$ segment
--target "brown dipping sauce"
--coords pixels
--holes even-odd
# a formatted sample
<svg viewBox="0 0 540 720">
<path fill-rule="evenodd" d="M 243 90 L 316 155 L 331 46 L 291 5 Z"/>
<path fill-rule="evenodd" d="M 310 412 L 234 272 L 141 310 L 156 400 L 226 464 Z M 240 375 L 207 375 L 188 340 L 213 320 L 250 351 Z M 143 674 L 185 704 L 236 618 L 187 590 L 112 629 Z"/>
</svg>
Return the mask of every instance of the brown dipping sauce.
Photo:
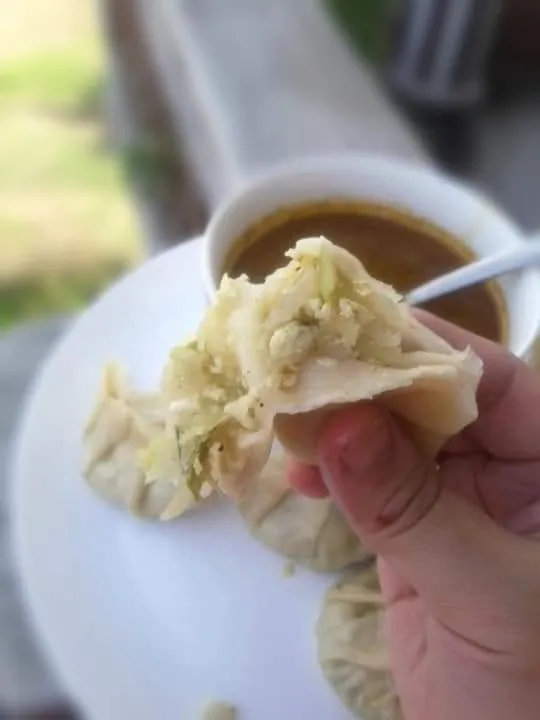
<svg viewBox="0 0 540 720">
<path fill-rule="evenodd" d="M 323 235 L 358 257 L 371 275 L 391 285 L 400 293 L 405 293 L 431 279 L 461 266 L 474 259 L 473 253 L 452 235 L 434 225 L 403 211 L 384 206 L 336 199 L 293 206 L 276 211 L 250 227 L 236 240 L 224 268 L 233 278 L 244 273 L 253 281 L 262 281 L 268 273 L 287 262 L 284 254 L 299 238 Z M 494 281 L 463 290 L 426 304 L 425 308 L 435 314 L 475 333 L 499 342 L 506 342 L 507 331 L 505 307 L 501 289 Z"/>
</svg>

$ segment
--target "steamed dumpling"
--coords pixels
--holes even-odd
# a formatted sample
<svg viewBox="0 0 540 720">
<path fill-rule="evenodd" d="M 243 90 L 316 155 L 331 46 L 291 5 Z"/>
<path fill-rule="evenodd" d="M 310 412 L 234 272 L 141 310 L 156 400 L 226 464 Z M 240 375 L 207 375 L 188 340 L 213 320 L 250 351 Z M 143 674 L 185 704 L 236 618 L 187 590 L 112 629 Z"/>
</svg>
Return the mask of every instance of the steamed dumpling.
<svg viewBox="0 0 540 720">
<path fill-rule="evenodd" d="M 125 507 L 135 514 L 153 518 L 167 517 L 172 513 L 179 515 L 193 505 L 195 501 L 192 494 L 182 482 L 178 472 L 153 479 L 141 468 L 140 455 L 152 441 L 163 436 L 165 429 L 165 409 L 159 394 L 136 393 L 130 387 L 120 368 L 113 363 L 104 370 L 97 404 L 85 428 L 84 435 L 87 453 L 84 470 L 84 475 L 88 483 L 98 494 L 115 504 Z"/>
<path fill-rule="evenodd" d="M 389 661 L 385 647 L 382 629 L 383 602 L 375 566 L 348 576 L 327 592 L 316 628 L 319 662 L 326 680 L 355 716 L 364 720 L 400 720 L 402 716 L 398 697 L 393 685 Z"/>
<path fill-rule="evenodd" d="M 470 349 L 459 353 L 416 321 L 394 290 L 370 277 L 357 259 L 323 238 L 300 240 L 288 254 L 290 263 L 270 274 L 262 284 L 250 283 L 245 276 L 235 279 L 225 277 L 194 338 L 173 350 L 164 371 L 158 398 L 163 411 L 161 426 L 125 441 L 136 446 L 139 465 L 148 481 L 175 485 L 174 500 L 160 516 L 165 520 L 183 512 L 186 488 L 197 501 L 217 488 L 232 497 L 239 497 L 260 473 L 267 461 L 275 434 L 289 452 L 301 459 L 312 460 L 317 429 L 328 408 L 375 397 L 407 421 L 418 445 L 434 454 L 443 442 L 477 417 L 476 390 L 482 370 L 481 362 Z"/>
<path fill-rule="evenodd" d="M 173 351 L 162 390 L 177 414 L 173 422 L 186 473 L 191 466 L 197 469 L 188 484 L 196 493 L 206 482 L 217 486 L 230 496 L 239 496 L 262 469 L 268 457 L 274 430 L 286 449 L 300 459 L 311 460 L 318 426 L 328 408 L 375 397 L 408 422 L 418 445 L 434 454 L 443 442 L 477 417 L 476 390 L 483 369 L 480 359 L 469 349 L 460 353 L 415 320 L 407 306 L 391 288 L 370 277 L 359 260 L 324 238 L 301 239 L 289 253 L 290 263 L 270 274 L 262 284 L 250 283 L 245 276 L 235 279 L 225 278 L 193 341 Z"/>
<path fill-rule="evenodd" d="M 258 479 L 250 484 L 237 501 L 237 507 L 247 527 L 255 538 L 276 552 L 315 571 L 322 572 L 338 571 L 370 557 L 370 553 L 364 548 L 341 513 L 330 499 L 309 499 L 292 490 L 286 479 L 286 456 L 281 446 L 276 442 L 269 459 Z"/>
</svg>

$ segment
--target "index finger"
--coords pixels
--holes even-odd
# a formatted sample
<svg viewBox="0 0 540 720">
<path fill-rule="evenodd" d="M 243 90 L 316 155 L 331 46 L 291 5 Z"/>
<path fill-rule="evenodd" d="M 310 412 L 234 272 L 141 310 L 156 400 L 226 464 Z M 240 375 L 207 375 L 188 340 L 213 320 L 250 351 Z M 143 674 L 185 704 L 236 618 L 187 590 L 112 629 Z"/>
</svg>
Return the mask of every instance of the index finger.
<svg viewBox="0 0 540 720">
<path fill-rule="evenodd" d="M 469 345 L 484 362 L 484 371 L 477 394 L 479 418 L 465 431 L 475 442 L 495 457 L 508 460 L 529 460 L 540 458 L 540 377 L 524 363 L 500 345 L 473 334 L 424 311 L 414 312 L 420 321 L 460 351 Z"/>
</svg>

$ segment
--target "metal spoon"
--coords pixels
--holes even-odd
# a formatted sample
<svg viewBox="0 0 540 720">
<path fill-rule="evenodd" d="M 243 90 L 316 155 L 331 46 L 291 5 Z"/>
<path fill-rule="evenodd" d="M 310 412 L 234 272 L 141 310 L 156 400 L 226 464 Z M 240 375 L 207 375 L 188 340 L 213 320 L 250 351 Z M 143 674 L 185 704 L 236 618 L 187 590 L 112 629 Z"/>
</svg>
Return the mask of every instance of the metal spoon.
<svg viewBox="0 0 540 720">
<path fill-rule="evenodd" d="M 413 306 L 419 305 L 462 289 L 475 285 L 516 270 L 522 269 L 540 262 L 540 239 L 530 241 L 525 245 L 500 254 L 480 259 L 456 270 L 441 276 L 414 289 L 405 296 L 408 303 Z"/>
</svg>

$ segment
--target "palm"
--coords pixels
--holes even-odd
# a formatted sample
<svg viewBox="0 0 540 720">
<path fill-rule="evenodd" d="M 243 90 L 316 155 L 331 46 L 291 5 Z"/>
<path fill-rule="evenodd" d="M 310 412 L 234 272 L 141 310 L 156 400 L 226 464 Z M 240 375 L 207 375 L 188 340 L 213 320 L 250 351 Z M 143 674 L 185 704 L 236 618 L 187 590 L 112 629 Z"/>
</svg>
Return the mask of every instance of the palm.
<svg viewBox="0 0 540 720">
<path fill-rule="evenodd" d="M 401 577 L 387 562 L 379 560 L 379 572 L 383 589 L 388 605 L 386 628 L 395 677 L 408 715 L 419 718 L 440 717 L 440 706 L 451 707 L 457 718 L 462 710 L 451 700 L 461 696 L 464 682 L 471 681 L 478 685 L 497 682 L 497 664 L 502 675 L 508 671 L 507 663 L 525 657 L 516 651 L 515 642 L 523 643 L 518 624 L 511 618 L 493 625 L 489 618 L 500 615 L 496 600 L 487 598 L 487 603 L 472 604 L 467 617 L 459 619 L 454 626 L 441 622 L 429 610 L 410 584 Z M 441 455 L 440 471 L 442 482 L 486 513 L 497 523 L 519 536 L 540 534 L 540 461 L 513 463 L 510 475 L 507 462 L 494 459 L 482 451 L 474 449 L 464 437 L 456 443 L 460 451 Z M 529 647 L 524 655 L 529 656 Z"/>
</svg>

